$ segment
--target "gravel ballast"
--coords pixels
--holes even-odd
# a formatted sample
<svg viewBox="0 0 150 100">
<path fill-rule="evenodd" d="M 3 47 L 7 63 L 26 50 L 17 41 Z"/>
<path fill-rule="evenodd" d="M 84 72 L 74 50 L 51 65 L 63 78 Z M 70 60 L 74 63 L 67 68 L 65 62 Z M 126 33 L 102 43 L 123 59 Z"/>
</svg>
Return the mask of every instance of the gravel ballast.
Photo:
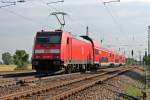
<svg viewBox="0 0 150 100">
<path fill-rule="evenodd" d="M 65 99 L 68 100 L 132 100 L 136 99 L 135 100 L 140 98 L 140 100 L 141 100 L 141 97 L 135 97 L 131 95 L 128 94 L 129 88 L 129 87 L 133 87 L 139 89 L 142 94 L 143 89 L 145 85 L 145 78 L 144 71 L 137 69 L 133 69 L 135 70 L 132 70 L 128 72 L 124 73 L 124 74 L 109 80 L 99 84 L 96 84 L 96 85 L 85 90 L 75 94 L 76 95 L 73 95 L 68 98 Z"/>
</svg>

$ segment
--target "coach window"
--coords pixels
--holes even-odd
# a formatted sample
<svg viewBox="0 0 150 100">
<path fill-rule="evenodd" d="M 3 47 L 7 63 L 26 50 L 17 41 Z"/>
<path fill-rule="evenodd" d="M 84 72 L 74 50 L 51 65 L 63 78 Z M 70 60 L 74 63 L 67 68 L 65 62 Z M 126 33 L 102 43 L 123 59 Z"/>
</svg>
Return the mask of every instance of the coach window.
<svg viewBox="0 0 150 100">
<path fill-rule="evenodd" d="M 101 62 L 108 62 L 108 58 L 104 57 L 102 57 L 101 60 Z"/>
<path fill-rule="evenodd" d="M 119 59 L 115 59 L 115 62 L 118 63 L 119 61 Z"/>
<path fill-rule="evenodd" d="M 97 54 L 99 54 L 99 50 L 97 49 L 95 49 L 95 54 L 99 55 Z"/>
</svg>

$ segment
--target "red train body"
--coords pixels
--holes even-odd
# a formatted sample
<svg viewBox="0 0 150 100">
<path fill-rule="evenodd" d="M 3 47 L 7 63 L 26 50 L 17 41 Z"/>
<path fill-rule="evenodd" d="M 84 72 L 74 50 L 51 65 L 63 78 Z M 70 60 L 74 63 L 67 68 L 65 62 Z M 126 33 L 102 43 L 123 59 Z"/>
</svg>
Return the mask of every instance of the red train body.
<svg viewBox="0 0 150 100">
<path fill-rule="evenodd" d="M 88 36 L 84 36 L 78 37 L 71 34 L 67 32 L 65 32 L 61 30 L 57 30 L 55 31 L 51 31 L 49 32 L 45 31 L 37 32 L 35 39 L 34 46 L 33 45 L 32 63 L 33 69 L 34 69 L 39 72 L 53 72 L 61 70 L 63 70 L 67 73 L 69 73 L 73 71 L 81 71 L 85 72 L 87 70 L 92 70 L 97 69 L 101 66 L 110 66 L 121 65 L 125 64 L 125 57 L 121 55 L 117 54 L 116 54 L 113 52 L 102 49 L 99 44 L 94 41 L 89 37 Z"/>
</svg>

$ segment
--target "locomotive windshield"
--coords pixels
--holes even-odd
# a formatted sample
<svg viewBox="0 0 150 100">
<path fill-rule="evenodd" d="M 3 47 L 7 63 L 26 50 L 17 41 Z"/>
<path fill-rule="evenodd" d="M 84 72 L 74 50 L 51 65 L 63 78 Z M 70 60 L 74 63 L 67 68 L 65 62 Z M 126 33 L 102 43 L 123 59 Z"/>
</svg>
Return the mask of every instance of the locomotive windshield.
<svg viewBox="0 0 150 100">
<path fill-rule="evenodd" d="M 39 34 L 38 34 L 36 39 L 36 43 L 45 44 L 49 44 L 53 43 L 51 44 L 56 43 L 60 43 L 61 38 L 59 34 L 52 34 L 46 33 L 48 34 L 44 33 L 45 34 L 41 33 Z"/>
</svg>

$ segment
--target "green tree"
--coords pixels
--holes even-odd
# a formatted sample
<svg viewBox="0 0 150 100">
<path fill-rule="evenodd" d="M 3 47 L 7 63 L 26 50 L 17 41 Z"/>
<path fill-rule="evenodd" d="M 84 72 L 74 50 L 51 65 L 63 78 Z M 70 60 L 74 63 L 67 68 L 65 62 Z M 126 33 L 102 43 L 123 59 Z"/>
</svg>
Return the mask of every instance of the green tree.
<svg viewBox="0 0 150 100">
<path fill-rule="evenodd" d="M 129 65 L 137 64 L 136 63 L 137 61 L 135 59 L 131 58 L 127 58 L 126 60 L 126 64 Z"/>
<path fill-rule="evenodd" d="M 4 64 L 9 65 L 13 63 L 13 58 L 9 52 L 6 52 L 2 54 L 3 65 Z"/>
<path fill-rule="evenodd" d="M 22 68 L 23 69 L 27 67 L 28 63 L 29 54 L 27 54 L 25 50 L 16 50 L 15 54 L 13 55 L 14 63 L 15 64 L 16 64 L 18 68 Z"/>
<path fill-rule="evenodd" d="M 145 64 L 150 65 L 150 54 L 149 56 L 144 56 L 143 58 L 143 62 L 144 60 Z"/>
</svg>

